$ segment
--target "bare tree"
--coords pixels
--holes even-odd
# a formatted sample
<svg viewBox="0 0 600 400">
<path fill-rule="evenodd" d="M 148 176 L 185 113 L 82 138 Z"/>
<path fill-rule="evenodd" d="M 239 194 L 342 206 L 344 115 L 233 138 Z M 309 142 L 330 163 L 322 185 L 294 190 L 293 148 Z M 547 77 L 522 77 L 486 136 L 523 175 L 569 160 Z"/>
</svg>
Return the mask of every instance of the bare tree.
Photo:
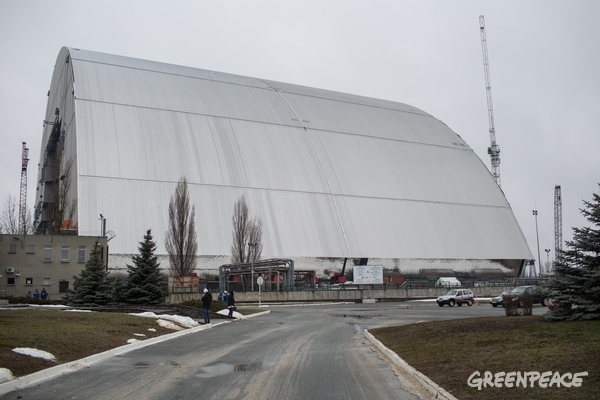
<svg viewBox="0 0 600 400">
<path fill-rule="evenodd" d="M 169 255 L 171 276 L 188 276 L 195 269 L 197 248 L 197 238 L 195 228 L 195 206 L 190 206 L 190 202 L 187 181 L 183 176 L 177 186 L 174 194 L 171 198 L 169 205 L 169 228 L 166 234 L 165 243 L 166 249 Z"/>
<path fill-rule="evenodd" d="M 1 215 L 0 216 L 0 232 L 6 234 L 33 234 L 33 221 L 31 209 L 27 206 L 26 211 L 25 231 L 24 233 L 19 225 L 19 206 L 16 197 L 8 194 L 4 202 L 4 207 Z"/>
<path fill-rule="evenodd" d="M 233 230 L 233 243 L 231 248 L 232 256 L 232 263 L 246 263 L 252 260 L 260 259 L 262 252 L 262 222 L 257 218 L 250 220 L 248 209 L 244 195 L 234 204 L 234 211 L 232 220 Z"/>
<path fill-rule="evenodd" d="M 6 198 L 4 202 L 4 208 L 1 215 L 0 219 L 1 229 L 2 233 L 9 234 L 19 234 L 18 223 L 18 205 L 17 201 L 15 197 L 9 194 Z"/>
</svg>

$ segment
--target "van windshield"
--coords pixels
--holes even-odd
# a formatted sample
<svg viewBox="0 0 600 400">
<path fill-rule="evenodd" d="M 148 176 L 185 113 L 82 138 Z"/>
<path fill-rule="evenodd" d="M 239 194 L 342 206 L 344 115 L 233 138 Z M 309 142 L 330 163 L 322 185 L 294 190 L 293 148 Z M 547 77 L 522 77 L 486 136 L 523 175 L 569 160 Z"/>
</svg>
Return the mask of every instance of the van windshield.
<svg viewBox="0 0 600 400">
<path fill-rule="evenodd" d="M 455 295 L 457 292 L 457 290 L 453 289 L 454 290 L 450 290 L 447 294 L 448 295 Z"/>
</svg>

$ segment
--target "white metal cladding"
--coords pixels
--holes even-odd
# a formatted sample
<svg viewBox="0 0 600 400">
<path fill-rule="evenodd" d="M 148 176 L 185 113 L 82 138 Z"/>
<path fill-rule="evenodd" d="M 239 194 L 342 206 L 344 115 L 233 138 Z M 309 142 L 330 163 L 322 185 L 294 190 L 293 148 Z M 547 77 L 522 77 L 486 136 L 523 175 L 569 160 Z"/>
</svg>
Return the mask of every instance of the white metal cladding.
<svg viewBox="0 0 600 400">
<path fill-rule="evenodd" d="M 484 164 L 458 135 L 434 117 L 409 105 L 287 84 L 63 47 L 56 63 L 45 120 L 49 120 L 57 106 L 64 121 L 70 121 L 66 135 L 66 159 L 75 159 L 76 177 L 73 185 L 78 204 L 76 223 L 82 236 L 100 234 L 99 213 L 107 217 L 107 228 L 118 235 L 110 242 L 111 253 L 135 254 L 146 230 L 151 227 L 159 252 L 163 254 L 169 200 L 180 177 L 186 176 L 195 210 L 200 255 L 229 256 L 232 239 L 231 221 L 234 203 L 244 195 L 252 214 L 263 220 L 263 257 L 348 257 L 438 259 L 499 259 L 522 260 L 533 258 L 507 201 Z M 46 147 L 49 133 L 45 128 L 42 149 Z"/>
</svg>

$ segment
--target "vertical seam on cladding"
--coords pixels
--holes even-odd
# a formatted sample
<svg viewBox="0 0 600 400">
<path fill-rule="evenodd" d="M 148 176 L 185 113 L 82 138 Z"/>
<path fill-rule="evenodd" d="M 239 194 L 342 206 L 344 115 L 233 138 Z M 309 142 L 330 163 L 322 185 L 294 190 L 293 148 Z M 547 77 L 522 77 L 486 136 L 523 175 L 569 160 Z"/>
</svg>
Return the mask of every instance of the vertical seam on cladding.
<svg viewBox="0 0 600 400">
<path fill-rule="evenodd" d="M 294 114 L 298 120 L 305 132 L 309 140 L 318 159 L 326 180 L 332 200 L 336 213 L 339 225 L 342 233 L 345 246 L 348 253 L 348 257 L 351 258 L 352 257 L 343 223 L 340 214 L 336 199 L 331 185 L 329 177 L 325 168 L 319 152 L 318 151 L 312 138 L 309 133 L 307 128 L 302 120 L 296 111 L 287 100 L 277 89 L 272 86 L 267 82 L 259 80 L 269 87 L 286 103 L 289 108 Z"/>
</svg>

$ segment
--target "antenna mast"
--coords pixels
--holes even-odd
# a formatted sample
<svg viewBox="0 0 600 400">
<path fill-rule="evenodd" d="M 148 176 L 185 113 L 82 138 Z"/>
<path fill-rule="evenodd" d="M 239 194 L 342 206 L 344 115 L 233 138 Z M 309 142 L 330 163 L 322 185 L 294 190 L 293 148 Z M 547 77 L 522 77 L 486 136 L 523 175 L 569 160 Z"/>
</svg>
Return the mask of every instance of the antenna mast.
<svg viewBox="0 0 600 400">
<path fill-rule="evenodd" d="M 27 234 L 27 212 L 26 208 L 27 186 L 27 167 L 29 159 L 28 156 L 29 150 L 26 146 L 26 142 L 22 142 L 22 154 L 21 177 L 20 192 L 19 215 L 19 233 L 24 235 Z"/>
<path fill-rule="evenodd" d="M 491 172 L 499 187 L 501 186 L 500 171 L 500 149 L 496 142 L 495 128 L 494 123 L 493 109 L 490 74 L 489 67 L 487 46 L 484 17 L 483 15 L 479 16 L 482 49 L 484 70 L 486 89 L 488 113 L 490 141 L 491 145 L 488 148 L 488 153 L 491 159 Z"/>
</svg>

